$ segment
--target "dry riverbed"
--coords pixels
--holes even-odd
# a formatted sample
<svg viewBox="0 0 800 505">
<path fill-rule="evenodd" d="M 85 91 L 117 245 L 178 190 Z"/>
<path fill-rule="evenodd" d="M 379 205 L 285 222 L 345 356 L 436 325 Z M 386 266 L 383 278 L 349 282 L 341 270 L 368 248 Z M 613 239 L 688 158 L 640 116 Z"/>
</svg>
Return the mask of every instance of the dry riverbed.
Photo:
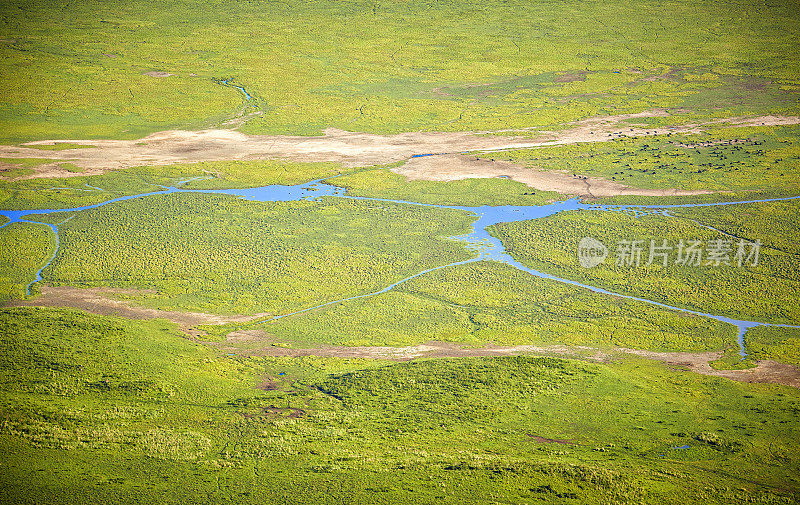
<svg viewBox="0 0 800 505">
<path fill-rule="evenodd" d="M 321 137 L 247 135 L 233 130 L 175 131 L 158 132 L 138 140 L 67 140 L 30 142 L 19 146 L 0 146 L 0 157 L 9 159 L 30 158 L 49 160 L 31 168 L 33 172 L 20 178 L 47 178 L 91 175 L 137 166 L 210 161 L 280 159 L 308 162 L 337 162 L 347 167 L 371 166 L 411 160 L 397 171 L 410 178 L 447 181 L 472 177 L 510 177 L 539 190 L 586 196 L 644 195 L 649 196 L 693 194 L 688 192 L 631 188 L 618 183 L 595 178 L 578 179 L 564 173 L 542 172 L 506 163 L 488 161 L 476 163 L 457 154 L 473 151 L 487 152 L 520 148 L 532 148 L 586 142 L 604 142 L 625 136 L 636 137 L 678 133 L 698 133 L 711 126 L 791 125 L 800 123 L 800 117 L 790 116 L 736 117 L 689 125 L 655 128 L 631 125 L 631 119 L 668 116 L 662 109 L 634 114 L 598 117 L 570 123 L 558 131 L 527 130 L 517 135 L 491 135 L 498 132 L 414 132 L 391 135 L 378 135 L 327 129 Z M 30 146 L 72 144 L 94 147 L 44 150 Z M 422 158 L 410 158 L 416 154 L 438 154 Z"/>
</svg>

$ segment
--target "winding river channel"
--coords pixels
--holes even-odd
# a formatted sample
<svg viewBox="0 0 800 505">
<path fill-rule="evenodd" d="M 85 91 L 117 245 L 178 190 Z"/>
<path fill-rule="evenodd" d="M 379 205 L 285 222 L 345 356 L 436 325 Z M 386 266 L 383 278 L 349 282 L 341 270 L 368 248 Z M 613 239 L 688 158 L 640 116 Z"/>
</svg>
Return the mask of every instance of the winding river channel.
<svg viewBox="0 0 800 505">
<path fill-rule="evenodd" d="M 267 321 L 294 315 L 346 301 L 375 296 L 389 291 L 407 281 L 436 270 L 483 260 L 502 262 L 534 276 L 574 286 L 597 293 L 638 301 L 669 310 L 705 317 L 734 325 L 738 328 L 737 340 L 741 357 L 746 357 L 744 337 L 748 329 L 758 326 L 768 326 L 796 328 L 800 326 L 741 320 L 691 310 L 633 296 L 621 294 L 555 276 L 529 268 L 513 258 L 506 251 L 501 241 L 488 233 L 487 228 L 494 224 L 543 218 L 565 211 L 584 209 L 637 212 L 643 209 L 658 209 L 665 212 L 672 208 L 718 206 L 800 199 L 800 196 L 783 198 L 730 202 L 664 205 L 625 205 L 601 206 L 582 203 L 577 199 L 568 200 L 540 206 L 485 206 L 473 207 L 427 204 L 408 201 L 362 197 L 347 195 L 346 190 L 317 180 L 292 186 L 274 185 L 253 188 L 209 190 L 183 188 L 184 180 L 171 187 L 163 187 L 163 190 L 111 199 L 97 204 L 65 209 L 39 209 L 14 211 L 0 210 L 0 214 L 9 219 L 0 228 L 19 222 L 48 225 L 55 235 L 55 250 L 52 256 L 36 273 L 35 279 L 27 286 L 26 293 L 30 296 L 30 289 L 33 284 L 42 280 L 42 271 L 56 258 L 59 242 L 58 225 L 37 221 L 34 215 L 82 211 L 136 198 L 177 193 L 201 193 L 234 195 L 247 200 L 263 202 L 281 202 L 316 199 L 322 197 L 333 197 L 357 200 L 389 202 L 393 203 L 467 211 L 477 216 L 471 233 L 453 238 L 463 241 L 468 248 L 477 253 L 473 258 L 440 266 L 419 272 L 377 291 L 332 301 L 273 317 Z"/>
</svg>

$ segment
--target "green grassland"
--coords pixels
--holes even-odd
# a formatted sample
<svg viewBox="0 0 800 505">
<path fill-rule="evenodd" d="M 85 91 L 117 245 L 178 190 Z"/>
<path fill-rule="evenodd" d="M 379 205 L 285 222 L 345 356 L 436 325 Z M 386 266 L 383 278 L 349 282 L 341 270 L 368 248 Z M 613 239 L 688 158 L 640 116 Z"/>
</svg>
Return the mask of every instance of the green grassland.
<svg viewBox="0 0 800 505">
<path fill-rule="evenodd" d="M 800 330 L 793 328 L 767 327 L 757 327 L 748 331 L 746 345 L 756 359 L 769 359 L 800 366 Z"/>
<path fill-rule="evenodd" d="M 225 195 L 195 194 L 172 194 L 135 199 L 83 211 L 59 227 L 61 245 L 53 263 L 42 273 L 46 283 L 59 285 L 157 288 L 160 294 L 146 297 L 141 302 L 151 306 L 227 313 L 290 312 L 337 299 L 371 292 L 426 269 L 471 257 L 461 243 L 446 237 L 466 233 L 474 217 L 466 212 L 380 202 L 365 202 L 337 199 L 275 203 L 252 202 Z"/>
<path fill-rule="evenodd" d="M 0 310 L 0 448 L 4 452 L 0 483 L 7 502 L 24 503 L 198 503 L 234 501 L 238 503 L 376 503 L 380 502 L 513 503 L 540 501 L 547 503 L 796 503 L 800 485 L 796 477 L 799 393 L 788 387 L 739 383 L 672 370 L 649 361 L 628 359 L 607 364 L 529 357 L 446 359 L 402 363 L 324 358 L 246 358 L 218 355 L 214 350 L 179 337 L 173 325 L 87 315 L 78 311 L 27 308 Z"/>
<path fill-rule="evenodd" d="M 714 228 L 730 235 L 752 241 L 759 239 L 766 248 L 784 253 L 789 256 L 800 257 L 800 244 L 797 239 L 800 227 L 797 222 L 797 213 L 800 208 L 800 201 L 780 201 L 778 202 L 766 202 L 728 206 L 681 208 L 670 209 L 669 214 L 675 217 L 695 221 Z"/>
<path fill-rule="evenodd" d="M 726 351 L 716 367 L 753 366 L 737 359 L 734 326 L 542 279 L 497 262 L 481 261 L 436 270 L 402 283 L 387 293 L 338 303 L 269 322 L 207 326 L 206 342 L 193 341 L 170 321 L 104 317 L 72 309 L 0 307 L 0 501 L 10 503 L 504 503 L 787 504 L 800 502 L 800 390 L 782 385 L 741 383 L 619 353 L 618 346 L 659 351 Z M 619 129 L 689 125 L 735 116 L 796 115 L 800 105 L 800 12 L 796 1 L 625 0 L 341 1 L 131 0 L 127 2 L 6 0 L 0 6 L 0 144 L 62 138 L 70 143 L 34 147 L 44 150 L 88 148 L 79 139 L 135 139 L 166 129 L 233 128 L 249 134 L 319 135 L 327 128 L 385 134 L 419 131 L 468 131 L 535 137 L 585 118 L 657 110 L 660 117 L 634 118 Z M 133 199 L 79 212 L 40 214 L 35 219 L 58 225 L 60 246 L 42 281 L 53 286 L 143 288 L 124 295 L 135 306 L 222 314 L 283 314 L 378 290 L 429 268 L 469 259 L 472 255 L 459 240 L 476 218 L 467 212 L 406 204 L 333 198 L 270 203 L 214 194 L 182 193 Z M 625 212 L 571 211 L 532 221 L 500 224 L 491 229 L 514 257 L 532 268 L 608 290 L 730 317 L 800 325 L 799 203 L 776 202 L 631 215 Z M 48 159 L 2 158 L 0 209 L 34 211 L 85 206 L 177 185 L 192 189 L 242 188 L 322 179 L 358 196 L 453 205 L 539 205 L 564 197 L 501 178 L 447 182 L 410 181 L 382 166 L 350 170 L 338 164 L 273 161 L 224 161 L 135 168 L 88 176 L 67 160 L 59 164 L 76 177 L 22 180 Z M 701 134 L 674 134 L 487 154 L 534 168 L 604 178 L 637 188 L 707 190 L 714 194 L 666 198 L 659 202 L 749 199 L 800 194 L 800 126 L 729 128 L 722 122 Z M 585 359 L 519 356 L 391 361 L 321 357 L 257 357 L 256 346 L 411 345 L 431 340 L 479 345 L 564 345 Z M 25 288 L 54 251 L 56 238 L 46 224 L 14 223 L 0 229 L 0 302 L 25 297 Z M 761 240 L 758 266 L 644 266 L 649 240 Z M 800 331 L 791 328 L 755 327 L 745 335 L 749 357 L 800 365 Z M 576 244 L 586 235 L 612 246 L 612 257 L 593 270 L 579 267 Z M 614 266 L 614 247 L 620 240 L 646 240 L 642 267 Z M 236 327 L 266 331 L 261 341 L 219 342 Z M 606 202 L 653 202 L 654 198 L 623 196 Z"/>
<path fill-rule="evenodd" d="M 0 162 L 6 163 L 19 166 L 20 168 L 27 169 L 41 165 L 47 163 L 53 162 L 53 160 L 45 158 L 0 158 Z M 8 171 L 4 171 L 3 174 L 6 175 Z"/>
<path fill-rule="evenodd" d="M 800 282 L 794 248 L 785 251 L 768 245 L 800 236 L 794 219 L 799 204 L 791 202 L 749 205 L 747 213 L 709 207 L 698 212 L 698 221 L 704 222 L 703 216 L 718 215 L 736 221 L 752 232 L 741 238 L 763 242 L 757 267 L 745 262 L 740 268 L 735 261 L 736 245 L 729 254 L 730 265 L 708 265 L 705 255 L 700 266 L 676 264 L 678 241 L 700 240 L 706 248 L 712 240 L 739 241 L 717 231 L 710 230 L 690 220 L 653 214 L 637 217 L 622 212 L 582 211 L 563 213 L 539 220 L 500 224 L 491 228 L 493 234 L 501 239 L 512 256 L 532 268 L 623 294 L 633 295 L 694 310 L 740 319 L 793 324 L 800 322 Z M 584 237 L 594 237 L 610 248 L 610 254 L 604 263 L 593 268 L 581 268 L 578 259 L 578 241 Z M 617 249 L 621 241 L 643 240 L 640 266 L 616 265 Z M 664 239 L 672 249 L 666 268 L 659 256 L 648 266 L 651 239 L 659 247 Z M 690 214 L 694 209 L 686 209 L 682 215 Z"/>
<path fill-rule="evenodd" d="M 430 204 L 469 206 L 496 205 L 541 205 L 565 198 L 557 193 L 535 190 L 522 183 L 502 178 L 472 179 L 445 182 L 409 180 L 404 176 L 394 173 L 389 169 L 361 171 L 332 179 L 327 182 L 347 189 L 349 195 L 377 198 L 411 201 Z"/>
<path fill-rule="evenodd" d="M 501 345 L 530 344 L 565 344 L 606 348 L 619 346 L 660 351 L 706 351 L 735 347 L 735 330 L 733 326 L 702 318 L 680 314 L 635 301 L 618 299 L 535 277 L 504 264 L 493 262 L 478 262 L 435 271 L 402 284 L 389 293 L 374 298 L 354 300 L 254 327 L 264 329 L 277 342 L 298 346 L 326 344 L 347 345 L 410 345 L 433 340 L 460 342 L 476 345 L 491 342 Z M 225 343 L 244 349 L 264 345 L 264 341 L 255 343 Z"/>
<path fill-rule="evenodd" d="M 250 133 L 318 134 L 327 127 L 374 132 L 433 130 L 488 130 L 550 126 L 585 117 L 666 107 L 679 112 L 676 123 L 723 116 L 796 111 L 798 83 L 797 62 L 798 10 L 793 2 L 758 3 L 633 0 L 544 2 L 499 1 L 461 2 L 288 1 L 284 2 L 216 0 L 199 9 L 191 2 L 140 0 L 119 4 L 89 0 L 61 3 L 5 1 L 0 26 L 0 52 L 3 98 L 0 108 L 0 131 L 5 143 L 41 138 L 137 137 L 156 130 L 216 126 L 238 114 L 258 113 L 243 128 Z M 230 83 L 243 86 L 253 98 L 249 101 Z M 166 72 L 172 76 L 150 76 L 147 72 Z"/>
<path fill-rule="evenodd" d="M 55 246 L 53 234 L 49 228 L 42 224 L 12 223 L 0 229 L 0 286 L 0 302 L 12 298 L 23 298 L 26 293 L 26 286 L 35 280 L 35 274 L 52 256 Z"/>
<path fill-rule="evenodd" d="M 798 193 L 800 187 L 800 127 L 760 127 L 716 128 L 702 134 L 674 134 L 646 137 L 617 139 L 600 142 L 507 151 L 481 155 L 483 157 L 512 161 L 539 170 L 565 171 L 579 176 L 598 177 L 636 188 L 699 190 L 719 192 L 740 192 L 762 191 Z M 606 200 L 619 203 L 635 201 L 630 196 Z"/>
<path fill-rule="evenodd" d="M 51 161 L 51 160 L 39 158 L 0 158 L 0 163 L 8 164 L 8 167 L 4 167 L 0 172 L 1 177 L 6 180 L 13 179 L 30 175 L 35 172 L 32 168 Z"/>
<path fill-rule="evenodd" d="M 31 179 L 15 181 L 0 180 L 0 208 L 11 210 L 71 208 L 99 203 L 118 197 L 162 190 L 162 186 L 175 186 L 182 182 L 181 187 L 189 189 L 221 189 L 254 187 L 276 184 L 292 185 L 349 172 L 335 163 L 305 163 L 286 161 L 222 161 L 138 167 L 97 175 L 47 179 Z"/>
</svg>

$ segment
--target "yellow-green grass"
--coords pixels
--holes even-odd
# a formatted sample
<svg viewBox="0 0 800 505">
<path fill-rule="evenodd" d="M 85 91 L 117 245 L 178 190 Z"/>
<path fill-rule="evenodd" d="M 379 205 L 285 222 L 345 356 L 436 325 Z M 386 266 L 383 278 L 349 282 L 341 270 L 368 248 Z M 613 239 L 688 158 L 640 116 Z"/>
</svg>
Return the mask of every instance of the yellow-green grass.
<svg viewBox="0 0 800 505">
<path fill-rule="evenodd" d="M 756 359 L 769 359 L 800 366 L 800 330 L 793 328 L 769 327 L 759 327 L 751 329 L 747 334 L 746 341 L 748 349 Z"/>
<path fill-rule="evenodd" d="M 687 219 L 653 214 L 637 217 L 622 212 L 582 211 L 566 212 L 538 220 L 494 225 L 490 231 L 502 240 L 510 254 L 523 263 L 536 269 L 622 294 L 632 295 L 693 310 L 740 319 L 791 324 L 800 324 L 800 279 L 798 275 L 798 258 L 793 248 L 784 250 L 770 246 L 798 236 L 796 223 L 790 217 L 796 214 L 797 202 L 782 202 L 738 207 L 739 212 L 723 207 L 698 210 L 696 223 Z M 610 250 L 605 262 L 592 268 L 583 268 L 579 262 L 578 245 L 585 236 L 597 239 Z M 732 237 L 703 226 L 704 216 L 716 214 L 735 220 L 751 231 L 740 237 Z M 699 241 L 704 252 L 699 265 L 677 263 L 680 240 L 688 247 L 690 241 Z M 748 243 L 760 239 L 762 244 L 756 266 L 748 258 L 752 246 L 744 246 L 741 267 L 736 257 L 741 239 Z M 714 248 L 712 241 L 725 241 L 730 248 L 724 261 L 715 262 L 706 254 Z M 628 264 L 631 249 L 625 246 L 633 241 L 641 241 L 636 245 L 641 249 L 639 266 Z M 657 252 L 668 253 L 667 265 L 663 266 L 664 256 L 653 256 L 654 261 L 648 266 L 652 240 Z M 659 249 L 665 241 L 670 250 Z M 693 215 L 688 209 L 681 215 Z"/>
<path fill-rule="evenodd" d="M 291 185 L 349 172 L 336 163 L 308 163 L 266 160 L 262 161 L 227 161 L 188 163 L 163 166 L 145 166 L 110 172 L 100 175 L 45 179 L 31 179 L 19 181 L 0 181 L 0 207 L 11 210 L 72 208 L 99 203 L 118 197 L 163 190 L 162 186 L 180 186 L 187 189 L 216 189 L 254 187 L 276 184 Z"/>
<path fill-rule="evenodd" d="M 156 288 L 159 294 L 141 301 L 152 306 L 227 313 L 291 312 L 341 298 L 372 292 L 426 269 L 471 257 L 460 242 L 446 237 L 465 234 L 474 218 L 467 212 L 379 202 L 366 202 L 338 199 L 271 203 L 253 202 L 226 195 L 196 194 L 175 194 L 139 198 L 76 213 L 73 218 L 59 227 L 61 246 L 53 264 L 42 273 L 46 282 L 63 285 Z"/>
<path fill-rule="evenodd" d="M 555 192 L 537 191 L 524 184 L 504 178 L 496 178 L 468 179 L 446 182 L 411 180 L 386 168 L 384 169 L 362 171 L 329 180 L 331 184 L 347 188 L 349 195 L 400 200 L 432 204 L 467 206 L 498 205 L 540 205 L 564 198 Z"/>
<path fill-rule="evenodd" d="M 695 190 L 724 192 L 724 198 L 746 198 L 753 191 L 763 191 L 800 194 L 800 130 L 797 126 L 779 127 L 758 126 L 743 128 L 717 128 L 701 134 L 674 134 L 645 137 L 616 139 L 600 142 L 506 151 L 482 155 L 481 157 L 512 161 L 537 170 L 567 171 L 578 176 L 598 177 L 636 188 Z M 623 203 L 645 202 L 657 203 L 654 199 L 623 197 L 605 201 Z M 737 197 L 732 197 L 730 192 L 736 192 Z"/>
<path fill-rule="evenodd" d="M 298 347 L 324 344 L 347 345 L 381 345 L 404 346 L 435 340 L 475 345 L 490 343 L 501 345 L 533 344 L 583 346 L 606 348 L 617 346 L 662 351 L 707 351 L 735 347 L 735 330 L 732 325 L 652 307 L 644 303 L 615 298 L 532 276 L 507 265 L 494 262 L 481 262 L 451 267 L 421 276 L 397 287 L 391 292 L 373 298 L 357 300 L 255 326 L 267 332 L 270 337 L 267 341 L 245 342 L 233 345 L 246 349 L 261 347 L 272 342 L 284 342 Z"/>
<path fill-rule="evenodd" d="M 244 358 L 226 355 L 178 336 L 175 326 L 159 321 L 135 321 L 87 315 L 78 311 L 28 308 L 0 310 L 0 445 L 4 470 L 0 478 L 7 502 L 90 503 L 179 503 L 209 501 L 247 503 L 430 502 L 469 503 L 542 501 L 546 502 L 727 503 L 769 502 L 790 503 L 798 493 L 796 442 L 800 396 L 795 388 L 741 383 L 670 369 L 652 361 L 627 359 L 604 364 L 528 357 L 443 359 L 404 363 L 326 358 Z"/>
<path fill-rule="evenodd" d="M 79 0 L 70 4 L 6 2 L 0 44 L 3 99 L 0 108 L 0 129 L 6 142 L 56 138 L 135 138 L 159 129 L 217 127 L 238 113 L 260 112 L 243 129 L 253 133 L 317 134 L 327 127 L 384 133 L 423 130 L 493 130 L 548 126 L 596 115 L 635 112 L 661 107 L 690 112 L 676 121 L 757 113 L 790 113 L 797 108 L 797 10 L 792 3 L 700 3 L 683 0 L 537 3 L 493 0 L 479 3 L 440 3 L 408 2 L 376 4 L 370 1 L 261 2 L 215 1 L 198 10 L 194 4 L 147 0 L 115 5 L 95 0 Z M 221 80 L 245 87 L 252 100 L 234 87 L 220 84 Z"/>
<path fill-rule="evenodd" d="M 55 240 L 49 227 L 41 224 L 17 223 L 12 223 L 0 229 L 0 301 L 5 301 L 11 298 L 19 299 L 26 295 L 26 287 L 35 280 L 35 274 L 52 256 L 55 245 Z"/>
</svg>

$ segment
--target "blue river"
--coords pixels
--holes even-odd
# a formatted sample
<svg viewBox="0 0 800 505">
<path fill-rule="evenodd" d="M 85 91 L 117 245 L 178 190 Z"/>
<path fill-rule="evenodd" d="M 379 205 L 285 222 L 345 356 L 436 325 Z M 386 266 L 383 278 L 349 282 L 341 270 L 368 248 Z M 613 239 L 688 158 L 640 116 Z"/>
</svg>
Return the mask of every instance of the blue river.
<svg viewBox="0 0 800 505">
<path fill-rule="evenodd" d="M 471 233 L 454 238 L 465 242 L 465 246 L 477 254 L 471 259 L 440 266 L 417 273 L 377 291 L 328 302 L 273 317 L 267 320 L 278 319 L 346 301 L 374 296 L 384 293 L 409 280 L 433 271 L 458 265 L 485 260 L 505 263 L 534 276 L 574 286 L 597 293 L 634 300 L 670 310 L 696 315 L 731 324 L 738 328 L 737 340 L 741 358 L 747 357 L 744 338 L 748 329 L 761 325 L 781 327 L 800 328 L 796 326 L 735 319 L 691 310 L 633 296 L 616 293 L 600 288 L 547 274 L 527 267 L 516 260 L 507 253 L 501 241 L 488 233 L 487 228 L 494 224 L 543 218 L 565 211 L 584 209 L 637 212 L 643 209 L 660 209 L 665 211 L 671 208 L 730 205 L 799 199 L 794 197 L 732 202 L 664 205 L 619 205 L 601 206 L 582 203 L 577 199 L 568 200 L 540 206 L 481 206 L 475 207 L 425 204 L 408 201 L 351 196 L 346 194 L 346 190 L 317 180 L 292 186 L 276 185 L 242 189 L 223 189 L 217 190 L 185 189 L 180 185 L 194 179 L 186 179 L 175 186 L 152 192 L 115 198 L 97 204 L 65 209 L 41 209 L 14 211 L 0 210 L 0 214 L 9 219 L 0 228 L 19 222 L 44 224 L 55 233 L 56 248 L 53 256 L 36 273 L 35 278 L 27 287 L 28 296 L 33 284 L 42 280 L 42 272 L 54 259 L 58 250 L 58 225 L 38 221 L 34 215 L 84 211 L 136 198 L 179 193 L 200 193 L 233 195 L 247 200 L 263 202 L 281 202 L 316 199 L 322 197 L 334 197 L 358 200 L 387 202 L 420 206 L 460 210 L 473 213 L 477 217 Z"/>
</svg>

